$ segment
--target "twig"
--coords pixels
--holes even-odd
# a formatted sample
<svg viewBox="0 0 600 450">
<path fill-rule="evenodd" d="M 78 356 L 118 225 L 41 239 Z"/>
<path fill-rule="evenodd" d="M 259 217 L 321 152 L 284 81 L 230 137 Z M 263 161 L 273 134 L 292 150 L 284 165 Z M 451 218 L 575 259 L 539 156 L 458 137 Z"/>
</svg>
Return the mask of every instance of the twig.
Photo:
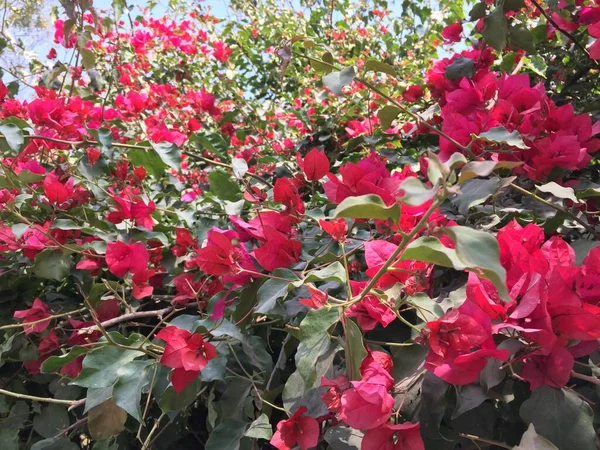
<svg viewBox="0 0 600 450">
<path fill-rule="evenodd" d="M 596 385 L 600 385 L 600 379 L 590 376 L 578 373 L 574 371 L 571 372 L 571 377 L 587 381 Z"/>
<path fill-rule="evenodd" d="M 159 310 L 147 311 L 142 311 L 125 314 L 118 317 L 101 322 L 100 325 L 103 328 L 108 328 L 117 324 L 130 320 L 147 317 L 160 317 L 169 313 L 173 311 L 173 307 L 167 307 Z M 79 329 L 78 332 L 80 334 L 88 333 L 100 329 L 97 324 L 91 326 Z"/>
<path fill-rule="evenodd" d="M 545 10 L 536 0 L 531 0 L 531 2 L 540 12 L 553 27 L 572 41 L 586 56 L 596 67 L 600 69 L 600 64 L 595 60 L 591 57 L 586 47 L 577 40 L 574 35 L 560 27 Z"/>
<path fill-rule="evenodd" d="M 477 441 L 485 443 L 507 449 L 511 450 L 513 447 L 503 442 L 492 440 L 469 434 L 463 433 L 458 433 L 461 437 L 469 439 L 473 441 Z"/>
<path fill-rule="evenodd" d="M 51 403 L 71 406 L 80 401 L 78 400 L 65 400 L 52 398 L 33 396 L 25 394 L 22 394 L 2 389 L 0 389 L 0 394 L 6 395 L 12 397 L 20 399 L 47 403 Z"/>
<path fill-rule="evenodd" d="M 225 168 L 232 170 L 232 166 L 228 164 L 213 160 L 194 153 L 188 153 L 187 154 L 189 158 L 200 160 L 208 164 L 217 166 Z M 249 176 L 259 181 L 270 188 L 273 188 L 273 185 L 268 181 L 258 175 L 250 172 L 246 172 L 246 176 Z"/>
<path fill-rule="evenodd" d="M 577 222 L 581 225 L 597 239 L 600 239 L 600 234 L 593 227 L 586 223 L 582 220 L 569 211 L 561 207 L 538 196 L 534 193 L 528 191 L 518 186 L 513 183 L 510 183 L 510 187 L 514 189 L 520 193 L 533 199 L 568 216 Z"/>
<path fill-rule="evenodd" d="M 83 312 L 87 311 L 87 308 L 80 308 L 80 309 L 64 313 L 53 315 L 46 318 L 30 322 L 24 323 L 5 325 L 0 327 L 0 330 L 29 327 L 30 326 L 47 321 L 50 321 L 55 319 L 69 316 Z"/>
</svg>

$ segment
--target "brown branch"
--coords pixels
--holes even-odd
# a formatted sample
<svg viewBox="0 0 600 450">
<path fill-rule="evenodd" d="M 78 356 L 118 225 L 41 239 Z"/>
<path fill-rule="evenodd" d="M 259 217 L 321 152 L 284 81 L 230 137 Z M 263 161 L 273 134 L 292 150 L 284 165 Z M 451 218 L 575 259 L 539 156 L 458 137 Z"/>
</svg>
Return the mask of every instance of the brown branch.
<svg viewBox="0 0 600 450">
<path fill-rule="evenodd" d="M 131 320 L 148 317 L 161 317 L 173 311 L 173 307 L 167 307 L 159 310 L 147 311 L 142 311 L 125 314 L 118 317 L 101 322 L 100 324 L 103 329 L 108 328 L 117 324 Z M 82 334 L 91 332 L 100 329 L 97 325 L 93 325 L 89 327 L 78 329 L 78 334 Z"/>
<path fill-rule="evenodd" d="M 595 60 L 591 56 L 585 46 L 578 41 L 573 34 L 561 28 L 560 27 L 545 10 L 536 0 L 531 0 L 531 2 L 540 12 L 553 27 L 558 31 L 564 35 L 574 43 L 574 45 L 578 47 L 595 66 L 600 69 L 600 64 Z"/>
</svg>

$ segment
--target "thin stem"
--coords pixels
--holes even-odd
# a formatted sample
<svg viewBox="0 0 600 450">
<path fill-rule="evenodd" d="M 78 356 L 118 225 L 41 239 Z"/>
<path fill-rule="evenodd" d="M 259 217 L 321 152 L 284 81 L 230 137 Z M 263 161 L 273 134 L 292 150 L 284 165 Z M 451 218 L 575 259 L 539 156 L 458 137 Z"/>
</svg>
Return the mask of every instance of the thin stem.
<svg viewBox="0 0 600 450">
<path fill-rule="evenodd" d="M 232 170 L 233 170 L 232 166 L 228 164 L 213 160 L 210 159 L 197 154 L 187 152 L 189 158 L 200 160 L 208 164 L 226 168 Z M 249 176 L 259 181 L 270 188 L 274 188 L 272 184 L 260 176 L 250 172 L 246 172 L 246 176 Z"/>
<path fill-rule="evenodd" d="M 511 450 L 513 447 L 503 442 L 498 441 L 484 438 L 477 436 L 469 434 L 463 433 L 458 433 L 461 437 L 469 439 L 473 441 L 477 441 L 485 443 L 507 449 Z"/>
<path fill-rule="evenodd" d="M 0 394 L 6 395 L 12 397 L 20 399 L 48 403 L 52 403 L 57 404 L 66 405 L 70 406 L 79 402 L 78 400 L 64 400 L 52 398 L 40 397 L 23 394 L 18 393 L 1 389 L 0 390 Z"/>
<path fill-rule="evenodd" d="M 416 344 L 413 342 L 397 343 L 393 342 L 375 341 L 377 340 L 364 339 L 367 343 L 376 345 L 385 346 L 395 347 L 395 346 L 400 347 L 411 346 Z"/>
<path fill-rule="evenodd" d="M 80 308 L 80 309 L 64 313 L 53 315 L 46 318 L 30 322 L 24 323 L 6 325 L 0 327 L 0 330 L 29 327 L 30 326 L 47 321 L 69 316 L 87 311 L 87 308 Z"/>
<path fill-rule="evenodd" d="M 104 328 L 108 328 L 115 325 L 125 321 L 148 317 L 161 317 L 174 311 L 172 307 L 167 307 L 159 310 L 134 312 L 122 315 L 118 317 L 102 322 L 99 324 L 94 325 L 78 330 L 80 334 L 86 333 L 100 329 L 100 327 Z"/>
<path fill-rule="evenodd" d="M 350 281 L 350 273 L 348 267 L 348 262 L 344 244 L 343 242 L 340 242 L 340 246 L 342 253 L 343 263 L 346 274 L 346 281 L 347 297 L 349 300 L 352 296 L 352 293 Z"/>
<path fill-rule="evenodd" d="M 590 376 L 578 373 L 574 371 L 571 372 L 571 377 L 587 381 L 596 385 L 600 385 L 600 379 Z"/>
<path fill-rule="evenodd" d="M 564 35 L 574 43 L 586 56 L 596 67 L 596 68 L 600 68 L 600 64 L 592 58 L 585 46 L 578 41 L 573 34 L 561 28 L 545 10 L 536 0 L 531 0 L 531 2 L 540 12 L 553 27 L 558 31 Z"/>
<path fill-rule="evenodd" d="M 523 195 L 527 196 L 535 200 L 568 216 L 574 220 L 581 225 L 597 239 L 600 239 L 600 234 L 593 227 L 586 223 L 582 220 L 569 211 L 561 207 L 538 196 L 534 193 L 526 190 L 514 184 L 515 183 L 510 183 L 510 187 L 514 189 Z"/>
</svg>

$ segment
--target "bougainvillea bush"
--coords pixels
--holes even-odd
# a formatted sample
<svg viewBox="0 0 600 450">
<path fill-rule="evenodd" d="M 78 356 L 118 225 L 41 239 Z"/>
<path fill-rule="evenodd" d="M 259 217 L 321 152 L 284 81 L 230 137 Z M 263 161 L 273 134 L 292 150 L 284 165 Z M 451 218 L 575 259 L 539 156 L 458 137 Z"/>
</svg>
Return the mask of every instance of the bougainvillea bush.
<svg viewBox="0 0 600 450">
<path fill-rule="evenodd" d="M 173 1 L 168 9 L 116 1 L 109 11 L 94 6 L 91 0 L 61 1 L 48 54 L 30 58 L 30 67 L 6 67 L 0 89 L 0 332 L 0 446 L 1 450 L 250 449 L 412 450 L 477 449 L 597 449 L 600 399 L 600 175 L 599 68 L 600 7 L 588 0 L 451 2 L 301 2 L 285 5 L 269 0 L 236 0 L 218 20 L 204 4 Z M 13 40 L 4 39 L 2 47 L 19 52 Z"/>
</svg>

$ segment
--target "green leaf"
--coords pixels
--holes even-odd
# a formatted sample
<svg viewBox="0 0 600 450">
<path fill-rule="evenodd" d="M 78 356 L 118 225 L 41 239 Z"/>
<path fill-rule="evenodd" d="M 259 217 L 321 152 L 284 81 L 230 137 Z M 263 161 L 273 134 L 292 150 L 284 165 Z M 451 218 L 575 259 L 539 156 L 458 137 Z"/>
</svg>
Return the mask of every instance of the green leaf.
<svg viewBox="0 0 600 450">
<path fill-rule="evenodd" d="M 38 434 L 45 438 L 50 438 L 60 434 L 61 431 L 70 425 L 70 420 L 65 406 L 61 406 L 54 404 L 50 404 L 50 405 L 42 407 L 41 413 L 35 416 L 33 420 L 33 428 Z"/>
<path fill-rule="evenodd" d="M 321 57 L 321 61 L 316 60 L 311 58 L 310 62 L 311 66 L 318 72 L 328 74 L 333 71 L 332 65 L 334 64 L 334 60 L 332 54 L 329 52 L 325 52 Z"/>
<path fill-rule="evenodd" d="M 536 185 L 536 189 L 542 192 L 550 194 L 558 198 L 572 200 L 575 204 L 580 202 L 576 195 L 574 190 L 570 187 L 564 187 L 554 182 L 550 182 L 543 185 Z"/>
<path fill-rule="evenodd" d="M 408 177 L 400 183 L 399 189 L 403 194 L 399 201 L 410 206 L 419 206 L 434 198 L 438 191 L 437 186 L 431 189 L 427 187 L 416 177 Z"/>
<path fill-rule="evenodd" d="M 41 369 L 42 373 L 53 373 L 57 371 L 67 364 L 71 362 L 83 354 L 87 353 L 90 349 L 86 347 L 76 346 L 73 346 L 68 353 L 57 356 L 52 356 L 46 359 L 41 365 Z"/>
<path fill-rule="evenodd" d="M 100 440 L 107 439 L 120 433 L 125 429 L 125 422 L 127 418 L 127 414 L 122 408 L 118 407 L 112 399 L 110 399 L 91 409 L 88 413 L 88 429 L 92 438 L 96 440 Z"/>
<path fill-rule="evenodd" d="M 452 203 L 456 205 L 460 214 L 467 216 L 470 209 L 485 202 L 491 197 L 496 194 L 502 189 L 510 184 L 516 177 L 501 178 L 496 177 L 489 179 L 471 179 L 464 183 L 460 188 L 460 193 L 451 199 Z"/>
<path fill-rule="evenodd" d="M 532 55 L 528 57 L 523 57 L 524 63 L 524 67 L 525 67 L 541 77 L 546 78 L 547 65 L 544 57 L 540 55 Z M 544 33 L 544 40 L 545 38 L 545 31 Z"/>
<path fill-rule="evenodd" d="M 434 264 L 444 267 L 448 267 L 463 271 L 466 267 L 458 256 L 455 250 L 444 246 L 436 237 L 423 236 L 410 243 L 401 255 L 400 260 L 411 260 L 428 262 Z"/>
<path fill-rule="evenodd" d="M 310 381 L 315 372 L 315 361 L 328 350 L 330 342 L 329 341 L 328 329 L 339 320 L 339 313 L 337 309 L 322 308 L 317 310 L 310 310 L 300 324 L 300 329 L 299 338 L 300 342 L 296 354 L 296 367 L 302 378 L 306 381 Z"/>
<path fill-rule="evenodd" d="M 179 148 L 175 144 L 166 142 L 160 143 L 150 143 L 163 162 L 165 164 L 173 169 L 178 172 L 182 171 L 181 170 L 181 153 Z"/>
<path fill-rule="evenodd" d="M 525 50 L 527 54 L 531 55 L 536 53 L 536 48 L 534 44 L 534 38 L 531 32 L 522 24 L 512 26 L 509 30 L 508 37 L 508 41 L 511 48 L 516 49 L 520 49 Z"/>
<path fill-rule="evenodd" d="M 6 147 L 11 150 L 13 154 L 19 154 L 23 148 L 25 140 L 23 132 L 17 125 L 10 123 L 5 123 L 0 126 L 0 134 L 2 134 L 2 138 L 0 138 L 0 144 L 2 147 Z"/>
<path fill-rule="evenodd" d="M 385 73 L 394 77 L 396 76 L 396 72 L 393 66 L 381 61 L 374 59 L 370 59 L 366 61 L 364 68 L 368 71 L 372 71 L 381 72 Z"/>
<path fill-rule="evenodd" d="M 235 201 L 239 199 L 241 191 L 238 183 L 231 180 L 230 174 L 218 169 L 210 173 L 209 176 L 210 191 L 215 194 L 218 198 L 222 200 Z"/>
<path fill-rule="evenodd" d="M 490 142 L 503 143 L 524 150 L 526 150 L 530 148 L 524 143 L 520 134 L 518 131 L 508 132 L 504 127 L 500 126 L 490 129 L 490 130 L 479 135 L 472 135 L 473 138 L 480 139 Z"/>
<path fill-rule="evenodd" d="M 338 72 L 332 72 L 322 77 L 323 85 L 333 92 L 335 95 L 340 96 L 342 95 L 342 88 L 350 84 L 353 80 L 356 74 L 354 68 L 355 67 L 347 67 L 342 70 Z"/>
<path fill-rule="evenodd" d="M 200 144 L 203 148 L 207 149 L 216 154 L 224 161 L 227 157 L 227 152 L 230 146 L 230 144 L 222 134 L 218 133 L 208 133 L 201 135 L 195 135 L 191 137 L 191 142 Z"/>
<path fill-rule="evenodd" d="M 475 72 L 475 64 L 472 58 L 460 57 L 446 67 L 445 71 L 445 75 L 446 79 L 451 80 L 456 80 L 464 77 L 471 79 Z"/>
<path fill-rule="evenodd" d="M 452 415 L 452 420 L 460 416 L 466 412 L 478 407 L 480 405 L 485 401 L 490 398 L 482 387 L 478 384 L 470 384 L 462 386 L 455 386 L 457 393 L 457 402 L 456 407 Z"/>
<path fill-rule="evenodd" d="M 70 275 L 73 262 L 72 258 L 61 250 L 46 249 L 37 255 L 33 267 L 33 272 L 37 277 L 52 280 L 61 281 Z"/>
<path fill-rule="evenodd" d="M 512 11 L 518 11 L 522 9 L 525 5 L 525 4 L 524 0 L 504 0 L 503 4 L 503 8 L 505 12 Z"/>
<path fill-rule="evenodd" d="M 360 369 L 363 359 L 368 355 L 364 345 L 362 332 L 358 325 L 353 320 L 348 319 L 346 323 L 346 342 L 347 346 L 346 351 L 346 361 L 348 376 L 350 380 L 360 380 L 361 378 Z"/>
<path fill-rule="evenodd" d="M 430 298 L 427 294 L 421 292 L 407 298 L 406 302 L 413 306 L 418 317 L 425 322 L 434 321 L 440 318 L 444 313 L 442 307 L 435 300 Z"/>
<path fill-rule="evenodd" d="M 392 126 L 392 122 L 397 118 L 401 111 L 401 109 L 396 106 L 392 105 L 386 105 L 378 111 L 377 115 L 380 122 L 381 127 L 384 131 L 388 129 Z"/>
<path fill-rule="evenodd" d="M 469 20 L 472 21 L 476 21 L 480 19 L 481 18 L 485 17 L 486 11 L 486 4 L 483 2 L 477 2 L 473 7 L 469 13 Z"/>
<path fill-rule="evenodd" d="M 468 227 L 461 226 L 443 228 L 442 231 L 453 239 L 456 244 L 456 253 L 461 261 L 466 267 L 470 268 L 480 275 L 490 280 L 495 286 L 498 291 L 500 298 L 508 302 L 512 301 L 506 289 L 506 272 L 500 263 L 500 256 L 499 247 L 496 238 L 492 235 L 486 232 L 475 230 Z"/>
<path fill-rule="evenodd" d="M 494 170 L 518 167 L 522 164 L 521 162 L 499 161 L 473 161 L 465 165 L 461 170 L 459 177 L 459 183 L 462 183 L 473 178 L 487 176 L 491 174 Z"/>
<path fill-rule="evenodd" d="M 51 228 L 65 230 L 78 230 L 82 228 L 82 227 L 77 225 L 73 220 L 69 219 L 56 219 L 53 224 Z"/>
<path fill-rule="evenodd" d="M 582 239 L 577 240 L 570 243 L 571 247 L 574 249 L 576 257 L 576 265 L 580 266 L 587 255 L 591 249 L 600 246 L 600 241 L 594 241 Z"/>
<path fill-rule="evenodd" d="M 369 194 L 361 196 L 349 197 L 342 201 L 337 207 L 334 212 L 334 218 L 375 219 L 384 219 L 382 220 L 392 219 L 396 224 L 400 216 L 400 206 L 396 203 L 389 207 L 385 205 L 382 199 L 376 195 Z"/>
<path fill-rule="evenodd" d="M 130 162 L 134 165 L 143 167 L 153 176 L 158 179 L 164 175 L 168 166 L 163 161 L 156 151 L 150 148 L 146 150 L 137 148 L 127 150 L 127 156 Z"/>
<path fill-rule="evenodd" d="M 414 344 L 415 345 L 397 347 L 397 346 L 392 347 L 392 356 L 394 364 L 392 373 L 394 380 L 399 381 L 403 380 L 406 378 L 414 376 L 423 363 L 428 353 L 428 348 L 420 345 Z"/>
<path fill-rule="evenodd" d="M 484 38 L 489 45 L 499 52 L 501 52 L 506 46 L 507 42 L 508 26 L 504 11 L 502 7 L 497 7 L 491 14 L 484 19 L 484 28 L 481 33 Z"/>
<path fill-rule="evenodd" d="M 31 448 L 31 450 L 80 450 L 80 447 L 66 438 L 49 438 L 36 442 Z M 3 450 L 5 450 L 3 446 Z"/>
<path fill-rule="evenodd" d="M 254 421 L 250 425 L 244 435 L 251 438 L 271 440 L 273 433 L 271 424 L 267 415 L 263 413 Z"/>
<path fill-rule="evenodd" d="M 240 450 L 240 442 L 246 431 L 247 423 L 239 420 L 229 419 L 217 425 L 215 429 L 211 433 L 205 445 L 205 450 Z"/>
<path fill-rule="evenodd" d="M 96 57 L 95 53 L 91 50 L 86 48 L 82 48 L 81 50 L 80 48 L 80 54 L 82 58 L 82 64 L 85 69 L 91 69 L 95 67 L 96 65 Z"/>
<path fill-rule="evenodd" d="M 264 282 L 258 290 L 257 294 L 258 302 L 254 312 L 260 314 L 267 314 L 275 307 L 276 301 L 280 298 L 285 298 L 292 285 L 288 280 L 298 280 L 298 277 L 292 272 L 286 269 L 275 269 L 273 275 L 284 280 L 275 279 L 271 278 Z"/>
<path fill-rule="evenodd" d="M 19 441 L 19 429 L 12 427 L 10 428 L 0 428 L 0 447 L 3 450 L 20 450 Z"/>
<path fill-rule="evenodd" d="M 118 380 L 113 389 L 113 399 L 115 404 L 127 412 L 139 422 L 143 421 L 142 420 L 140 404 L 143 387 L 147 384 L 146 371 L 152 365 L 152 361 L 148 360 L 141 361 L 136 360 L 123 365 L 118 372 Z"/>
<path fill-rule="evenodd" d="M 587 403 L 572 392 L 545 385 L 533 391 L 530 398 L 523 403 L 520 409 L 520 416 L 526 424 L 533 424 L 537 433 L 549 440 L 560 449 L 596 450 L 595 442 L 596 436 L 593 419 L 594 415 L 593 411 Z"/>
<path fill-rule="evenodd" d="M 347 274 L 345 269 L 342 264 L 338 260 L 324 268 L 319 270 L 312 271 L 305 280 L 306 282 L 323 281 L 336 281 L 340 283 L 346 283 L 347 278 Z"/>
<path fill-rule="evenodd" d="M 514 447 L 513 450 L 560 450 L 555 445 L 545 438 L 537 433 L 533 424 L 530 424 L 526 432 L 524 433 L 518 446 Z"/>
<path fill-rule="evenodd" d="M 114 384 L 120 376 L 120 371 L 124 365 L 132 361 L 136 358 L 145 355 L 141 351 L 129 350 L 107 345 L 93 351 L 87 354 L 83 361 L 83 368 L 80 374 L 71 384 L 89 388 L 99 388 L 108 387 Z"/>
</svg>

